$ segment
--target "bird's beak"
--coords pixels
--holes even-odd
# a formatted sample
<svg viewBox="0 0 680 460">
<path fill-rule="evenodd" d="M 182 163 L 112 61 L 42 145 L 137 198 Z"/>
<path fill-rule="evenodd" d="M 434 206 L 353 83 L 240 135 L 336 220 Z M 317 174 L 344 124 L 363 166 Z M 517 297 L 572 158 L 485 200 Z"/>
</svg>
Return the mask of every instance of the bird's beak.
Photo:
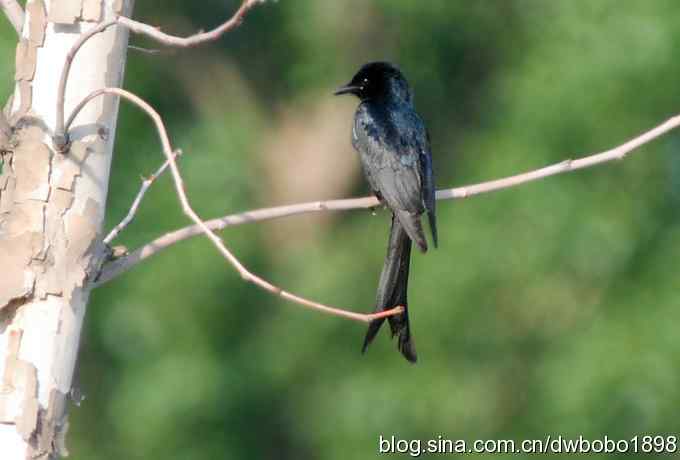
<svg viewBox="0 0 680 460">
<path fill-rule="evenodd" d="M 335 95 L 352 94 L 356 94 L 361 90 L 361 86 L 349 84 L 348 85 L 342 86 L 335 91 L 334 94 Z"/>
</svg>

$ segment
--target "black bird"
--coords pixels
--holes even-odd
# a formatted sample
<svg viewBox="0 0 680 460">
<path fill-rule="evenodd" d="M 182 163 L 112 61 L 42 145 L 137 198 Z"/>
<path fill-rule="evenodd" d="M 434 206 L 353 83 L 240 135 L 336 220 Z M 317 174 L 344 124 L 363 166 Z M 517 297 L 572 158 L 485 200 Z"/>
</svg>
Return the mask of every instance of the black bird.
<svg viewBox="0 0 680 460">
<path fill-rule="evenodd" d="M 427 211 L 434 246 L 437 247 L 437 236 L 435 210 L 435 186 L 429 138 L 425 125 L 415 110 L 411 91 L 405 78 L 397 67 L 387 62 L 372 62 L 363 66 L 348 84 L 338 89 L 335 94 L 353 94 L 361 100 L 355 114 L 352 136 L 352 144 L 359 153 L 365 176 L 376 197 L 392 211 L 392 221 L 387 254 L 378 287 L 375 310 L 377 312 L 401 305 L 405 308 L 403 314 L 388 317 L 393 337 L 398 335 L 398 348 L 408 361 L 417 361 L 416 350 L 411 337 L 407 309 L 407 290 L 412 240 L 422 252 L 426 252 L 428 247 L 421 222 L 421 215 Z M 363 345 L 363 353 L 376 335 L 384 320 L 379 318 L 370 324 Z"/>
</svg>

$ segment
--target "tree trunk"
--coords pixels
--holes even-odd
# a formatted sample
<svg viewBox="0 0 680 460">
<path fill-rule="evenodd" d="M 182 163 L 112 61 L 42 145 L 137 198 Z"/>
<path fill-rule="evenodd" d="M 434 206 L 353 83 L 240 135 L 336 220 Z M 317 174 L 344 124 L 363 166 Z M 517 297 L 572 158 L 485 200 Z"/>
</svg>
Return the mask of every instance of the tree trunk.
<svg viewBox="0 0 680 460">
<path fill-rule="evenodd" d="M 68 52 L 80 33 L 119 14 L 130 15 L 133 0 L 29 0 L 21 39 L 16 54 L 16 85 L 13 99 L 6 112 L 14 129 L 8 150 L 3 156 L 0 193 L 0 457 L 4 460 L 35 458 L 54 458 L 66 454 L 64 439 L 68 425 L 65 409 L 70 392 L 81 328 L 89 294 L 88 275 L 104 253 L 99 237 L 103 221 L 118 108 L 117 98 L 94 99 L 79 115 L 70 132 L 71 148 L 62 154 L 53 149 L 50 133 L 54 133 L 58 82 Z M 121 86 L 128 40 L 128 32 L 121 27 L 112 27 L 88 41 L 76 56 L 71 69 L 65 100 L 66 117 L 74 105 L 92 91 L 107 86 Z"/>
</svg>

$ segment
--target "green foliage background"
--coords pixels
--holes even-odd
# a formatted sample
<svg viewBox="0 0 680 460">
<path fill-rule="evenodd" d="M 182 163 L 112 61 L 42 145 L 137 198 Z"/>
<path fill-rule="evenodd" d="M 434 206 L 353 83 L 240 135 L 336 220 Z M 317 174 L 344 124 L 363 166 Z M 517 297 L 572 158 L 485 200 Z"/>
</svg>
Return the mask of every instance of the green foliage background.
<svg viewBox="0 0 680 460">
<path fill-rule="evenodd" d="M 87 400 L 72 411 L 69 444 L 73 460 L 266 458 L 363 459 L 376 455 L 378 434 L 408 438 L 522 439 L 554 436 L 619 439 L 641 434 L 679 434 L 680 358 L 679 226 L 680 170 L 678 135 L 671 134 L 619 162 L 467 200 L 439 203 L 441 249 L 414 257 L 410 289 L 413 329 L 421 361 L 415 367 L 402 360 L 384 331 L 366 356 L 359 355 L 364 326 L 301 309 L 243 283 L 205 239 L 195 238 L 166 251 L 93 294 L 83 334 L 79 379 Z M 124 86 L 148 99 L 165 118 L 175 142 L 185 153 L 181 160 L 190 198 L 205 218 L 290 201 L 270 192 L 315 176 L 314 151 L 291 157 L 299 139 L 325 147 L 323 127 L 341 132 L 330 160 L 346 177 L 333 191 L 319 187 L 293 201 L 367 194 L 349 140 L 353 101 L 330 96 L 365 60 L 388 59 L 400 64 L 415 90 L 417 106 L 430 128 L 440 188 L 500 177 L 612 147 L 679 112 L 680 3 L 673 1 L 500 1 L 290 0 L 267 3 L 253 11 L 242 27 L 213 44 L 153 56 L 130 50 Z M 389 217 L 386 212 L 355 211 L 234 227 L 223 233 L 226 242 L 249 267 L 282 287 L 323 302 L 368 311 L 384 255 Z M 137 178 L 154 170 L 162 160 L 156 135 L 146 117 L 126 104 L 121 107 L 107 213 L 107 230 L 123 217 L 139 185 Z M 237 3 L 213 0 L 197 3 L 174 0 L 161 3 L 137 1 L 136 17 L 180 35 L 211 27 L 232 13 Z M 185 223 L 167 176 L 148 193 L 140 214 L 120 240 L 131 249 Z M 15 37 L 6 20 L 0 25 L 1 81 L 4 96 L 11 91 Z M 282 179 L 270 173 L 293 161 L 299 169 Z M 131 43 L 154 48 L 155 44 L 133 36 Z"/>
</svg>

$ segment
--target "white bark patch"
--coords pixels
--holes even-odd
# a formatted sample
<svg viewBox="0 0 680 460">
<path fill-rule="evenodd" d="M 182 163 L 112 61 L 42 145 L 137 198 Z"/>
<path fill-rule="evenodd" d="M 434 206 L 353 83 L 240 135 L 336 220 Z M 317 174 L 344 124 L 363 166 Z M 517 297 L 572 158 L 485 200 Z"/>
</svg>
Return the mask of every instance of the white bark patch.
<svg viewBox="0 0 680 460">
<path fill-rule="evenodd" d="M 13 118 L 16 119 L 26 114 L 30 109 L 32 105 L 32 87 L 31 82 L 24 80 L 18 82 L 18 90 L 16 94 L 18 93 L 19 97 L 14 99 L 20 104 L 17 112 Z"/>
<path fill-rule="evenodd" d="M 45 354 L 45 350 L 53 350 L 53 342 L 59 329 L 59 310 L 60 299 L 48 296 L 45 300 L 31 303 L 29 309 L 22 305 L 17 312 L 21 323 L 33 325 L 31 328 L 24 328 L 22 344 L 19 354 L 20 359 L 34 364 L 38 371 L 38 377 L 41 382 L 50 383 L 41 385 L 37 396 L 44 407 L 49 403 L 49 391 L 54 382 L 54 378 L 51 373 L 52 358 L 51 351 Z"/>
<path fill-rule="evenodd" d="M 39 407 L 37 397 L 37 375 L 35 366 L 28 362 L 16 359 L 16 368 L 13 375 L 13 380 L 16 397 L 15 399 L 21 401 L 15 419 L 17 429 L 25 440 L 29 440 L 36 428 Z"/>
<path fill-rule="evenodd" d="M 75 24 L 76 20 L 81 15 L 81 0 L 52 0 L 50 6 L 48 20 L 57 24 Z"/>
<path fill-rule="evenodd" d="M 19 359 L 19 351 L 23 333 L 19 330 L 14 329 L 10 331 L 7 346 L 7 355 L 4 361 L 4 367 L 0 397 L 0 423 L 15 423 L 18 431 L 24 440 L 28 441 L 36 429 L 39 407 L 37 397 L 37 375 L 35 366 L 26 361 Z"/>
<path fill-rule="evenodd" d="M 26 6 L 26 10 L 28 15 L 29 36 L 28 38 L 31 44 L 37 47 L 42 46 L 44 42 L 46 22 L 46 13 L 44 4 L 42 0 L 29 0 Z"/>
<path fill-rule="evenodd" d="M 99 22 L 102 12 L 102 0 L 84 0 L 82 6 L 82 19 L 85 21 L 95 22 Z"/>
<path fill-rule="evenodd" d="M 16 69 L 15 80 L 19 81 L 24 80 L 32 80 L 34 76 L 36 68 L 37 47 L 33 45 L 27 39 L 22 39 L 17 45 L 15 60 Z"/>
</svg>

